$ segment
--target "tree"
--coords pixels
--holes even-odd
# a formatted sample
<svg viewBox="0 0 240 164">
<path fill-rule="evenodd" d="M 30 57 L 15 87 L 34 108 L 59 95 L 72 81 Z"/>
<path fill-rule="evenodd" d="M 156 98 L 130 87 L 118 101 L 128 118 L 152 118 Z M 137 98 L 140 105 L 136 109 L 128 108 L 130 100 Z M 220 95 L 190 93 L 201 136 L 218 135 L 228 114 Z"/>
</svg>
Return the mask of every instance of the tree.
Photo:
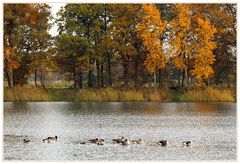
<svg viewBox="0 0 240 164">
<path fill-rule="evenodd" d="M 197 21 L 197 26 L 199 27 L 194 30 L 198 33 L 197 40 L 198 40 L 198 44 L 194 47 L 196 47 L 196 53 L 194 57 L 195 59 L 195 63 L 194 68 L 192 71 L 192 75 L 196 76 L 197 79 L 199 84 L 201 84 L 204 79 L 207 85 L 207 79 L 214 73 L 212 67 L 212 66 L 215 61 L 215 57 L 213 53 L 213 51 L 216 47 L 216 45 L 213 41 L 214 34 L 217 32 L 216 28 L 207 20 L 203 20 L 202 18 L 198 18 Z"/>
<path fill-rule="evenodd" d="M 46 70 L 51 67 L 49 59 L 52 54 L 48 53 L 49 49 L 52 45 L 52 40 L 51 36 L 48 32 L 51 26 L 52 25 L 48 23 L 51 18 L 50 14 L 51 14 L 49 5 L 43 4 L 38 4 L 34 6 L 38 12 L 38 17 L 37 21 L 31 28 L 29 36 L 29 39 L 31 43 L 31 56 L 33 61 L 30 65 L 31 71 L 34 72 L 34 77 L 35 85 L 37 85 L 37 77 L 39 73 L 40 75 L 40 81 L 43 87 L 45 87 L 43 81 L 43 75 Z"/>
<path fill-rule="evenodd" d="M 74 36 L 76 38 L 77 36 L 80 40 L 84 40 L 85 44 L 84 43 L 85 50 L 81 54 L 87 57 L 83 58 L 89 60 L 88 69 L 88 87 L 93 87 L 94 85 L 94 76 L 93 72 L 94 72 L 95 63 L 97 62 L 96 66 L 97 64 L 98 79 L 100 74 L 99 67 L 99 61 L 101 57 L 102 56 L 98 54 L 97 50 L 99 43 L 100 40 L 103 34 L 103 30 L 104 22 L 102 16 L 103 18 L 104 6 L 101 4 L 86 4 L 82 5 L 74 4 L 68 4 L 57 14 L 61 17 L 57 20 L 59 26 L 60 34 L 62 33 L 66 34 L 70 37 Z M 73 43 L 77 45 L 79 43 Z M 103 66 L 100 67 L 103 69 Z M 80 74 L 81 74 L 82 77 L 82 71 Z"/>
<path fill-rule="evenodd" d="M 31 65 L 34 60 L 33 54 L 36 52 L 41 51 L 47 47 L 40 45 L 42 43 L 47 44 L 50 35 L 47 32 L 50 26 L 48 23 L 50 12 L 49 7 L 45 4 L 4 4 L 4 28 L 7 30 L 4 30 L 4 45 L 5 49 L 4 60 L 5 75 L 6 75 L 9 86 L 11 86 L 10 79 L 10 70 L 12 73 L 12 78 L 13 86 L 18 85 L 22 85 L 27 83 L 27 79 L 30 74 L 31 69 Z"/>
<path fill-rule="evenodd" d="M 186 4 L 176 4 L 173 8 L 173 12 L 175 13 L 176 17 L 171 21 L 170 26 L 170 47 L 170 51 L 172 54 L 172 58 L 177 69 L 181 70 L 182 72 L 182 86 L 184 85 L 185 75 L 187 72 L 187 83 L 189 80 L 189 75 L 190 77 L 189 70 L 190 72 L 189 64 L 191 56 L 191 41 L 192 37 L 191 28 L 191 20 L 190 9 L 190 5 Z M 180 76 L 179 79 L 180 81 Z"/>
<path fill-rule="evenodd" d="M 230 86 L 230 82 L 231 80 L 234 84 L 236 80 L 236 24 L 236 4 L 205 4 L 207 5 L 199 6 L 202 12 L 203 11 L 209 11 L 202 14 L 205 18 L 209 19 L 212 24 L 213 24 L 216 29 L 217 27 L 218 34 L 214 36 L 214 40 L 216 44 L 216 47 L 213 53 L 214 53 L 216 60 L 216 61 L 213 66 L 214 71 L 215 73 L 214 77 L 216 85 L 217 83 L 218 85 L 220 81 L 224 81 L 227 82 L 228 86 Z"/>
<path fill-rule="evenodd" d="M 164 53 L 163 51 L 163 47 L 161 39 L 164 29 L 167 23 L 163 21 L 162 22 L 160 13 L 154 4 L 145 4 L 143 5 L 142 6 L 143 12 L 142 21 L 138 26 L 138 31 L 140 36 L 143 40 L 143 44 L 145 49 L 148 53 L 146 60 L 144 61 L 147 71 L 154 74 L 154 82 L 156 88 L 156 73 L 158 69 L 163 69 L 166 65 L 168 59 Z"/>
<path fill-rule="evenodd" d="M 113 20 L 110 29 L 112 37 L 115 42 L 115 55 L 119 56 L 121 60 L 121 63 L 123 67 L 123 75 L 124 87 L 128 87 L 129 85 L 129 66 L 132 55 L 133 56 L 137 54 L 136 46 L 135 48 L 134 43 L 136 40 L 136 27 L 140 9 L 140 5 L 130 4 L 125 4 L 123 5 L 112 5 L 111 10 L 112 18 Z"/>
</svg>

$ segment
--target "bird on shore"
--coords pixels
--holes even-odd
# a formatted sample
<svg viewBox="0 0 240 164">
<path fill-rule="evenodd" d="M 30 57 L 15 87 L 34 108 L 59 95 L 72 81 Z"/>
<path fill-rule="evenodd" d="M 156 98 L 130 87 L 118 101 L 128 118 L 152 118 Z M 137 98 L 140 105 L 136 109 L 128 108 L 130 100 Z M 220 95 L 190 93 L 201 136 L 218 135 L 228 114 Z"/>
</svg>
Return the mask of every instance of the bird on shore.
<svg viewBox="0 0 240 164">
<path fill-rule="evenodd" d="M 184 141 L 182 142 L 183 146 L 191 146 L 192 145 L 192 141 Z"/>
<path fill-rule="evenodd" d="M 144 144 L 144 140 L 142 139 L 137 139 L 139 140 L 134 140 L 132 141 L 134 145 L 135 144 Z"/>
<path fill-rule="evenodd" d="M 117 139 L 112 139 L 113 143 L 122 143 L 125 139 L 126 138 L 122 137 Z"/>
<path fill-rule="evenodd" d="M 157 143 L 160 144 L 162 146 L 166 146 L 168 142 L 166 141 L 168 140 L 161 140 Z"/>
<path fill-rule="evenodd" d="M 23 143 L 27 143 L 32 142 L 28 139 L 23 139 Z"/>
</svg>

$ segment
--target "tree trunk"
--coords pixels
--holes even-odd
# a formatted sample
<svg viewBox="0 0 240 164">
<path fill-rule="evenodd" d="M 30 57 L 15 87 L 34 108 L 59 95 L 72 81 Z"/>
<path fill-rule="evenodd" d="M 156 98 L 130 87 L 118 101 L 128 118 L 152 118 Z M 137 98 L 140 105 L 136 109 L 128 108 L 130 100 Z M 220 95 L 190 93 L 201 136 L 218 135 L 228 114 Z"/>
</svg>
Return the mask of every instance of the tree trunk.
<svg viewBox="0 0 240 164">
<path fill-rule="evenodd" d="M 80 71 L 78 75 L 78 85 L 80 89 L 83 88 L 82 79 L 82 71 Z"/>
<path fill-rule="evenodd" d="M 37 81 L 37 67 L 34 72 L 34 78 L 35 86 L 38 86 Z"/>
<path fill-rule="evenodd" d="M 139 87 L 138 86 L 138 59 L 136 59 L 135 64 L 135 88 Z"/>
<path fill-rule="evenodd" d="M 88 87 L 91 88 L 93 87 L 93 70 L 90 70 L 88 74 Z"/>
<path fill-rule="evenodd" d="M 77 79 L 75 71 L 73 74 L 74 81 L 73 88 L 76 89 L 77 87 Z"/>
<path fill-rule="evenodd" d="M 158 71 L 158 86 L 161 87 L 162 76 L 162 72 L 160 68 Z"/>
<path fill-rule="evenodd" d="M 10 76 L 8 71 L 6 69 L 5 71 L 5 75 L 7 80 L 8 86 L 9 87 L 11 88 L 12 87 L 11 82 Z"/>
<path fill-rule="evenodd" d="M 104 66 L 102 65 L 100 65 L 100 87 L 104 87 L 104 76 L 103 72 L 104 70 Z"/>
<path fill-rule="evenodd" d="M 17 82 L 16 77 L 16 70 L 12 70 L 12 76 L 13 86 L 14 88 L 17 84 L 17 83 L 16 80 Z"/>
<path fill-rule="evenodd" d="M 123 64 L 124 70 L 123 69 L 124 73 L 123 71 L 124 80 L 124 87 L 128 87 L 128 64 L 126 63 Z"/>
<path fill-rule="evenodd" d="M 184 86 L 185 74 L 185 69 L 183 69 L 182 72 L 182 85 L 181 83 L 182 87 Z"/>
<path fill-rule="evenodd" d="M 99 61 L 97 60 L 96 60 L 97 74 L 97 88 L 100 88 L 100 79 L 101 81 L 100 70 Z"/>
<path fill-rule="evenodd" d="M 178 86 L 180 86 L 181 80 L 181 70 L 179 68 L 178 73 Z"/>
<path fill-rule="evenodd" d="M 108 74 L 109 82 L 109 86 L 112 86 L 112 81 L 111 68 L 111 57 L 109 53 L 107 51 L 107 56 L 108 60 L 107 58 L 108 68 Z"/>
<path fill-rule="evenodd" d="M 157 89 L 157 81 L 156 70 L 154 73 L 154 88 L 156 92 Z"/>
<path fill-rule="evenodd" d="M 41 69 L 40 72 L 40 81 L 43 88 L 45 89 L 45 83 L 44 85 L 45 77 L 44 73 Z"/>
</svg>

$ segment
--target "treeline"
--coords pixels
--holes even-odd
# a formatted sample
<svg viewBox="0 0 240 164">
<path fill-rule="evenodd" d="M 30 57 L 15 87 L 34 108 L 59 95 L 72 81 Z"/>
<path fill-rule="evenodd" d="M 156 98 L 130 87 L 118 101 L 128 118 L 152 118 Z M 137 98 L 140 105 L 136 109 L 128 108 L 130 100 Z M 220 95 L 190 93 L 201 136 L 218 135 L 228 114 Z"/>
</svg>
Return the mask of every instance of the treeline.
<svg viewBox="0 0 240 164">
<path fill-rule="evenodd" d="M 30 76 L 34 73 L 35 85 L 39 79 L 44 88 L 44 82 L 47 72 L 51 71 L 63 74 L 73 83 L 72 88 L 82 88 L 86 85 L 90 88 L 115 87 L 140 87 L 148 83 L 154 83 L 154 87 L 171 86 L 202 86 L 223 83 L 235 86 L 236 76 L 236 4 L 230 4 L 67 4 L 57 13 L 58 17 L 53 20 L 49 6 L 45 4 L 4 4 L 4 76 L 9 87 L 27 84 Z M 59 34 L 53 38 L 49 33 L 52 21 L 57 24 Z"/>
</svg>

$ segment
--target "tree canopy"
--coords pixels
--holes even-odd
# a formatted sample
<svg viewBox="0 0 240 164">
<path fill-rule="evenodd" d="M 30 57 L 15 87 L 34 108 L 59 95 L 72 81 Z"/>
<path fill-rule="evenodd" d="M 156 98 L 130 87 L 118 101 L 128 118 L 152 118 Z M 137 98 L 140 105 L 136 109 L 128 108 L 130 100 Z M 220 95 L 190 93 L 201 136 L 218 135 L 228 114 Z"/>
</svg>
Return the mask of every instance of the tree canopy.
<svg viewBox="0 0 240 164">
<path fill-rule="evenodd" d="M 49 33 L 52 18 L 50 7 L 46 4 L 4 4 L 4 76 L 9 87 L 27 84 L 30 77 L 34 74 L 36 86 L 39 78 L 44 88 L 44 81 L 48 71 L 66 75 L 73 84 L 68 87 L 79 88 L 87 87 L 91 88 L 114 87 L 137 87 L 154 82 L 156 88 L 158 82 L 162 86 L 177 85 L 186 86 L 200 86 L 223 83 L 235 85 L 236 75 L 236 4 L 113 4 L 67 4 L 59 10 L 54 22 L 58 27 L 58 36 L 52 37 Z M 163 85 L 164 80 L 168 82 Z"/>
</svg>

